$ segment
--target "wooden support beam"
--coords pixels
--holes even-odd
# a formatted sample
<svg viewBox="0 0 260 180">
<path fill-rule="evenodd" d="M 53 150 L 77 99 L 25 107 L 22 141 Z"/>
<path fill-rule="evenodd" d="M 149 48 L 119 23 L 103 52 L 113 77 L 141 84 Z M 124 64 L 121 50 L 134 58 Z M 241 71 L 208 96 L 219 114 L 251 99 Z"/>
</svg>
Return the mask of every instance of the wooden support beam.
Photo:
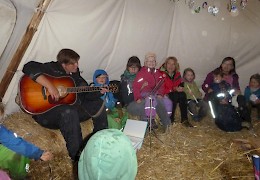
<svg viewBox="0 0 260 180">
<path fill-rule="evenodd" d="M 52 0 L 42 0 L 39 4 L 36 11 L 33 16 L 22 39 L 5 73 L 1 81 L 0 86 L 0 100 L 2 103 L 2 100 L 13 77 L 22 59 L 22 58 L 26 51 L 40 23 L 43 16 L 51 1 Z"/>
</svg>

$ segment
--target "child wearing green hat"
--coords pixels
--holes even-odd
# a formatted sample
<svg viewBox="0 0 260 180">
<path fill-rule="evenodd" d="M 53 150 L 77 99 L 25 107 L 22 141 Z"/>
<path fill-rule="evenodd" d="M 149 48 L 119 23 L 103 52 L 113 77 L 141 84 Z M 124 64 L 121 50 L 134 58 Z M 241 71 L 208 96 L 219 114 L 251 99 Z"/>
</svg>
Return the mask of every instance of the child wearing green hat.
<svg viewBox="0 0 260 180">
<path fill-rule="evenodd" d="M 78 165 L 78 172 L 79 180 L 134 180 L 136 176 L 137 172 L 137 160 L 136 153 L 132 146 L 131 142 L 125 134 L 119 130 L 115 129 L 106 129 L 98 132 L 93 135 L 89 140 L 83 151 L 82 151 Z"/>
</svg>

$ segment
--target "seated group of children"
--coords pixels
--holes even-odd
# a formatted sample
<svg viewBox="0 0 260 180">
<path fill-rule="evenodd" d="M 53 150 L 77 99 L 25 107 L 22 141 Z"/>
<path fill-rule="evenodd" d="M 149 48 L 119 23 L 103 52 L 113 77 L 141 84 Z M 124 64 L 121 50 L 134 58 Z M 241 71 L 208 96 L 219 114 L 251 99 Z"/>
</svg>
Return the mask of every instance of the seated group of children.
<svg viewBox="0 0 260 180">
<path fill-rule="evenodd" d="M 177 104 L 179 104 L 181 115 L 181 123 L 188 127 L 193 127 L 188 120 L 189 113 L 194 121 L 199 121 L 207 115 L 209 107 L 216 124 L 219 128 L 225 131 L 238 131 L 245 127 L 249 129 L 252 128 L 251 121 L 251 116 L 250 112 L 252 107 L 257 107 L 258 119 L 260 115 L 259 111 L 260 85 L 259 73 L 251 76 L 249 85 L 245 90 L 245 96 L 232 94 L 231 86 L 223 79 L 223 73 L 218 69 L 213 72 L 214 76 L 214 83 L 210 84 L 211 91 L 204 99 L 195 81 L 195 73 L 193 69 L 189 68 L 184 69 L 183 76 L 180 76 L 178 60 L 174 57 L 168 57 L 163 65 L 158 69 L 156 69 L 156 55 L 153 53 L 147 53 L 144 60 L 144 66 L 142 66 L 138 57 L 134 56 L 130 57 L 127 63 L 125 71 L 121 76 L 120 87 L 120 95 L 117 94 L 115 99 L 112 92 L 106 93 L 103 97 L 106 103 L 108 110 L 108 120 L 109 128 L 114 128 L 119 129 L 123 128 L 128 117 L 128 113 L 134 115 L 139 116 L 141 120 L 147 121 L 152 128 L 157 128 L 158 126 L 155 121 L 155 116 L 158 115 L 165 133 L 171 123 L 175 122 L 175 112 Z M 93 81 L 95 86 L 105 85 L 109 84 L 108 74 L 103 70 L 97 70 L 94 74 Z M 117 106 L 117 101 L 120 101 L 120 106 Z"/>
</svg>

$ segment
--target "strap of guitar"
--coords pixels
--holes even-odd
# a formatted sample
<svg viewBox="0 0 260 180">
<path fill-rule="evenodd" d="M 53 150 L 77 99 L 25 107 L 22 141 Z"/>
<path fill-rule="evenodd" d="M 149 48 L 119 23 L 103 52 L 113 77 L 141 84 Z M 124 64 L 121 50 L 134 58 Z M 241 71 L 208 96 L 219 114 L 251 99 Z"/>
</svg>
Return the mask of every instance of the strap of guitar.
<svg viewBox="0 0 260 180">
<path fill-rule="evenodd" d="M 103 100 L 103 102 L 99 110 L 95 115 L 94 115 L 90 117 L 95 118 L 99 116 L 103 110 L 105 106 L 105 100 Z"/>
<path fill-rule="evenodd" d="M 105 106 L 105 100 L 103 100 L 103 102 L 100 108 L 97 112 L 97 113 L 93 115 L 91 114 L 84 108 L 80 105 L 77 105 L 78 108 L 82 110 L 86 113 L 92 118 L 95 118 L 99 116 L 103 110 Z"/>
</svg>

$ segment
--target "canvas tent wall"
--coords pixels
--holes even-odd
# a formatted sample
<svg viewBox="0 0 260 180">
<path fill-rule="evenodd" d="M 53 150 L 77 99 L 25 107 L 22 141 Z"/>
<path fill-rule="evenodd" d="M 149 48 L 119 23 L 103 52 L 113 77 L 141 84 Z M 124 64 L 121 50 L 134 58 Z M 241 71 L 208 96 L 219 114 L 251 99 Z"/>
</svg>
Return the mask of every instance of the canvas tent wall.
<svg viewBox="0 0 260 180">
<path fill-rule="evenodd" d="M 19 79 L 22 74 L 21 69 L 26 62 L 33 60 L 44 62 L 56 59 L 56 55 L 61 48 L 72 48 L 81 55 L 80 64 L 82 74 L 88 81 L 92 81 L 92 75 L 95 69 L 102 68 L 106 70 L 112 79 L 118 79 L 123 72 L 128 58 L 133 55 L 137 55 L 142 61 L 146 52 L 151 51 L 157 53 L 158 67 L 167 56 L 176 56 L 180 62 L 181 70 L 187 67 L 192 67 L 195 71 L 198 84 L 202 83 L 207 73 L 219 65 L 224 57 L 232 56 L 236 59 L 237 70 L 240 77 L 241 88 L 244 89 L 251 74 L 259 72 L 260 46 L 260 38 L 259 34 L 260 26 L 260 2 L 256 0 L 249 1 L 243 10 L 240 5 L 240 1 L 236 4 L 238 11 L 231 14 L 226 7 L 230 0 L 221 0 L 207 1 L 208 6 L 215 6 L 219 8 L 219 12 L 215 16 L 209 13 L 207 8 L 202 8 L 203 0 L 194 0 L 194 5 L 188 4 L 193 1 L 179 0 L 180 1 L 167 0 L 74 0 L 52 0 L 44 15 L 39 27 L 28 48 L 3 99 L 11 113 L 19 109 L 14 104 L 14 97 L 16 93 Z M 15 29 L 0 60 L 1 64 L 0 79 L 10 60 L 14 51 L 30 20 L 37 6 L 36 1 L 19 1 L 12 0 L 17 17 Z M 201 7 L 199 13 L 195 13 L 194 8 Z M 15 30 L 18 25 L 23 28 Z M 1 1 L 1 3 L 9 1 Z"/>
</svg>

